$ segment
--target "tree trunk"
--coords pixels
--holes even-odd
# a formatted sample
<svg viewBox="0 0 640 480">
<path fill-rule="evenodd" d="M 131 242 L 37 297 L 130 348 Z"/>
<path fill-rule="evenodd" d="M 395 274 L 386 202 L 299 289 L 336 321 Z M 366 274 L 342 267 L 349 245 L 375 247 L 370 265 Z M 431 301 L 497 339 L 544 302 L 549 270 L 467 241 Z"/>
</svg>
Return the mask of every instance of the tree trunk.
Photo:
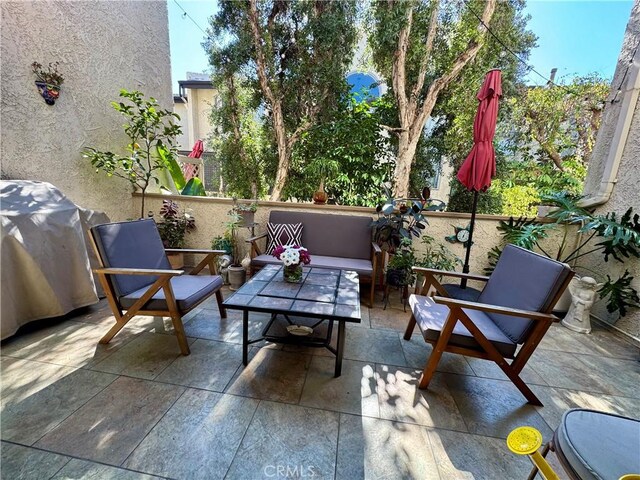
<svg viewBox="0 0 640 480">
<path fill-rule="evenodd" d="M 275 181 L 270 197 L 270 201 L 280 201 L 282 191 L 285 185 L 289 169 L 290 157 L 290 150 L 288 146 L 287 136 L 282 113 L 280 101 L 272 103 L 274 133 L 275 133 L 278 150 L 278 164 Z"/>
<path fill-rule="evenodd" d="M 482 29 L 479 40 L 470 42 L 467 47 L 454 61 L 450 69 L 434 79 L 428 88 L 424 99 L 421 103 L 418 99 L 418 93 L 423 89 L 426 69 L 437 27 L 437 4 L 432 13 L 427 39 L 427 45 L 425 57 L 421 59 L 420 68 L 417 82 L 409 89 L 407 83 L 406 66 L 407 53 L 412 24 L 412 8 L 408 9 L 406 23 L 399 33 L 397 46 L 394 56 L 392 76 L 392 86 L 398 106 L 398 114 L 400 127 L 398 150 L 393 180 L 394 184 L 394 197 L 399 198 L 407 198 L 409 193 L 411 169 L 419 140 L 425 125 L 432 112 L 440 92 L 456 79 L 464 67 L 475 58 L 482 46 L 486 34 L 485 27 L 478 25 Z M 481 22 L 488 26 L 495 10 L 496 0 L 486 0 Z M 409 90 L 413 93 L 409 98 L 406 93 Z"/>
</svg>

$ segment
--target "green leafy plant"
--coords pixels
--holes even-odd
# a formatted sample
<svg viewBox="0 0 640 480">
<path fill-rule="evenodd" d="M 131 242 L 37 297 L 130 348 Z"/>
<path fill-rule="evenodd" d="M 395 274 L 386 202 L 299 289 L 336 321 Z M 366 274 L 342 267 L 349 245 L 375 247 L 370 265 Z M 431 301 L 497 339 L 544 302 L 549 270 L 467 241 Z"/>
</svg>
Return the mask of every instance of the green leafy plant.
<svg viewBox="0 0 640 480">
<path fill-rule="evenodd" d="M 445 245 L 436 241 L 434 237 L 425 234 L 422 237 L 421 241 L 425 248 L 425 254 L 414 264 L 421 267 L 430 268 L 447 271 L 455 271 L 456 267 L 463 265 L 463 261 L 449 250 Z"/>
<path fill-rule="evenodd" d="M 250 204 L 238 203 L 234 203 L 234 205 L 233 210 L 237 212 L 250 212 L 254 213 L 257 211 L 258 205 L 256 202 Z"/>
<path fill-rule="evenodd" d="M 394 286 L 399 286 L 412 285 L 415 280 L 415 275 L 411 269 L 416 263 L 416 257 L 410 239 L 405 238 L 401 240 L 399 248 L 397 248 L 387 264 L 386 273 L 386 279 L 388 284 Z"/>
<path fill-rule="evenodd" d="M 168 155 L 166 151 L 162 151 L 158 154 L 165 156 L 164 160 L 177 192 L 181 195 L 190 196 L 206 196 L 205 188 L 202 182 L 199 178 L 194 176 L 187 181 L 184 176 L 182 169 L 174 156 Z"/>
<path fill-rule="evenodd" d="M 413 237 L 419 237 L 428 223 L 422 212 L 430 209 L 428 199 L 429 195 L 428 188 L 423 189 L 423 199 L 393 198 L 388 188 L 384 186 L 387 197 L 386 202 L 377 206 L 378 219 L 372 223 L 374 234 L 374 241 L 387 251 L 392 252 L 401 247 L 403 241 L 408 240 L 410 244 Z"/>
<path fill-rule="evenodd" d="M 171 200 L 163 200 L 163 204 L 160 210 L 161 221 L 156 222 L 160 236 L 164 244 L 165 248 L 183 248 L 185 244 L 185 238 L 186 234 L 192 231 L 196 228 L 195 223 L 195 219 L 192 215 L 185 211 L 181 212 L 177 203 Z"/>
<path fill-rule="evenodd" d="M 607 280 L 598 291 L 600 298 L 607 299 L 606 307 L 609 312 L 613 313 L 619 310 L 621 316 L 625 316 L 629 307 L 640 307 L 640 298 L 637 291 L 630 286 L 633 278 L 626 269 L 623 276 L 614 281 L 607 274 Z"/>
<path fill-rule="evenodd" d="M 243 220 L 240 214 L 236 211 L 232 209 L 227 213 L 227 221 L 223 223 L 226 229 L 224 236 L 230 244 L 231 248 L 232 266 L 240 266 L 241 264 L 240 240 L 238 237 L 238 233 L 243 223 Z"/>
<path fill-rule="evenodd" d="M 31 64 L 33 73 L 37 76 L 38 81 L 43 82 L 47 84 L 59 86 L 64 83 L 64 77 L 58 70 L 59 63 L 57 62 L 49 63 L 46 69 L 39 62 L 34 62 Z"/>
<path fill-rule="evenodd" d="M 215 250 L 223 250 L 229 255 L 233 255 L 233 245 L 232 240 L 226 232 L 224 236 L 216 236 L 212 241 L 211 248 Z"/>
<path fill-rule="evenodd" d="M 110 177 L 115 176 L 126 180 L 135 188 L 140 189 L 142 196 L 140 218 L 145 217 L 145 194 L 152 181 L 159 185 L 158 173 L 169 167 L 171 158 L 175 160 L 177 153 L 176 137 L 181 133 L 181 127 L 173 121 L 179 120 L 179 116 L 171 111 L 162 109 L 154 98 L 145 99 L 143 94 L 138 91 L 129 91 L 122 89 L 119 96 L 125 101 L 111 103 L 113 108 L 124 116 L 127 120 L 123 127 L 126 134 L 129 138 L 129 142 L 126 146 L 126 155 L 122 155 L 108 151 L 100 151 L 91 147 L 85 148 L 82 155 L 89 160 L 98 173 L 100 169 Z"/>
</svg>

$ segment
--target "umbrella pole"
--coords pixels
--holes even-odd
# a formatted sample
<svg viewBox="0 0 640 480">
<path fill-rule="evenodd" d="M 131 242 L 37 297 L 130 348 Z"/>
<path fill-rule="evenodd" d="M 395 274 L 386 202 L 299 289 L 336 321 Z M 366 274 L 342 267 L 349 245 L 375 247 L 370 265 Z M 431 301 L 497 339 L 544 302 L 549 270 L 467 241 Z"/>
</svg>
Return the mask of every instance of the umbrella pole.
<svg viewBox="0 0 640 480">
<path fill-rule="evenodd" d="M 474 189 L 474 194 L 473 203 L 470 222 L 469 232 L 469 236 L 463 269 L 463 273 L 469 273 L 470 269 L 469 264 L 470 256 L 470 252 L 472 244 L 472 240 L 474 231 L 474 227 L 476 214 L 478 198 L 478 191 Z M 467 279 L 463 278 L 461 281 L 461 288 L 465 289 L 467 286 Z"/>
</svg>

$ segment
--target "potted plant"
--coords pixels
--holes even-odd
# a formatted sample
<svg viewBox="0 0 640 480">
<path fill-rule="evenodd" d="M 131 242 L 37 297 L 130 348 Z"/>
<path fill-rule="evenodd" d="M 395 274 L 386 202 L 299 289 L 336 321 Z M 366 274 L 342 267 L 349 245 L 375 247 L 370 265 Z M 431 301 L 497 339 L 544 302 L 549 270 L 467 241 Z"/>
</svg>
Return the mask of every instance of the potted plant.
<svg viewBox="0 0 640 480">
<path fill-rule="evenodd" d="M 413 237 L 419 237 L 428 223 L 422 212 L 430 210 L 429 197 L 430 191 L 426 186 L 423 190 L 421 199 L 411 199 L 393 198 L 388 188 L 384 186 L 387 197 L 384 203 L 377 206 L 378 219 L 372 222 L 374 240 L 381 248 L 389 253 L 393 253 L 401 244 L 404 239 L 411 241 Z"/>
<path fill-rule="evenodd" d="M 246 280 L 246 271 L 241 262 L 241 255 L 240 240 L 238 237 L 238 230 L 242 227 L 243 221 L 239 213 L 233 209 L 228 212 L 228 219 L 224 224 L 226 228 L 225 237 L 229 240 L 231 248 L 231 255 L 232 259 L 231 263 L 227 268 L 229 285 L 232 292 L 238 289 L 243 285 Z"/>
<path fill-rule="evenodd" d="M 163 200 L 163 204 L 159 212 L 161 220 L 156 222 L 160 236 L 166 249 L 179 249 L 184 248 L 186 234 L 195 229 L 195 218 L 187 212 L 181 212 L 177 203 L 171 200 Z M 184 258 L 183 253 L 168 252 L 168 258 L 173 268 L 182 268 L 184 265 Z"/>
<path fill-rule="evenodd" d="M 240 215 L 242 221 L 241 224 L 242 227 L 251 227 L 255 224 L 254 216 L 258 206 L 256 202 L 248 204 L 244 203 L 237 203 L 235 198 L 234 203 L 233 210 Z"/>
<path fill-rule="evenodd" d="M 158 174 L 170 167 L 172 161 L 177 155 L 176 137 L 182 133 L 181 127 L 173 121 L 179 120 L 179 116 L 171 111 L 162 109 L 155 99 L 151 97 L 147 100 L 141 92 L 135 91 L 131 92 L 122 89 L 119 96 L 129 103 L 119 102 L 112 102 L 112 107 L 127 119 L 123 129 L 129 138 L 129 142 L 126 147 L 126 156 L 107 151 L 102 151 L 89 147 L 84 149 L 83 156 L 88 158 L 97 171 L 102 170 L 110 177 L 114 176 L 125 179 L 135 188 L 140 190 L 142 195 L 140 218 L 145 218 L 145 193 L 152 182 L 159 184 Z"/>
<path fill-rule="evenodd" d="M 400 247 L 396 249 L 394 253 L 390 258 L 386 267 L 386 281 L 387 285 L 397 287 L 403 287 L 411 285 L 415 282 L 415 275 L 411 269 L 416 263 L 416 258 L 410 239 L 402 239 Z"/>
<path fill-rule="evenodd" d="M 328 196 L 324 189 L 326 180 L 329 176 L 337 174 L 339 170 L 339 163 L 335 160 L 321 157 L 316 159 L 309 164 L 306 170 L 308 174 L 319 179 L 319 186 L 313 195 L 313 203 L 322 205 L 327 203 Z"/>
<path fill-rule="evenodd" d="M 61 85 L 64 83 L 64 77 L 58 70 L 59 62 L 49 63 L 47 69 L 37 62 L 33 62 L 31 66 L 33 72 L 37 78 L 35 82 L 39 92 L 48 105 L 55 105 L 55 100 L 59 97 Z"/>
</svg>

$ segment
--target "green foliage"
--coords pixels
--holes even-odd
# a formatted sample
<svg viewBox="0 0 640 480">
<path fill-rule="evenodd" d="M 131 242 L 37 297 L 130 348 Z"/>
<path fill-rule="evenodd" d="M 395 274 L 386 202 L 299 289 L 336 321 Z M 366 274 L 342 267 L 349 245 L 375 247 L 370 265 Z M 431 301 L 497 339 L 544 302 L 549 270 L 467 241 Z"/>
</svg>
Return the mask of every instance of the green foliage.
<svg viewBox="0 0 640 480">
<path fill-rule="evenodd" d="M 129 91 L 122 89 L 119 96 L 127 102 L 112 102 L 113 108 L 124 116 L 127 121 L 123 126 L 125 133 L 129 138 L 129 142 L 126 146 L 126 156 L 108 151 L 104 152 L 91 147 L 84 149 L 83 156 L 88 158 L 97 171 L 101 170 L 106 173 L 109 177 L 114 176 L 126 179 L 135 188 L 140 188 L 142 195 L 141 218 L 145 216 L 145 192 L 152 181 L 159 183 L 157 174 L 169 166 L 168 159 L 173 158 L 177 155 L 176 137 L 181 134 L 181 127 L 173 122 L 180 117 L 171 111 L 162 109 L 154 98 L 145 99 L 143 94 L 138 91 Z"/>
<path fill-rule="evenodd" d="M 601 299 L 607 299 L 606 309 L 611 313 L 619 311 L 621 316 L 626 316 L 628 307 L 633 307 L 640 308 L 640 298 L 637 291 L 630 286 L 633 278 L 626 269 L 623 276 L 614 281 L 607 274 L 607 280 L 598 291 L 599 295 Z"/>
<path fill-rule="evenodd" d="M 260 194 L 268 184 L 273 185 L 277 166 L 287 171 L 292 150 L 302 134 L 316 123 L 331 119 L 338 104 L 348 91 L 345 76 L 351 61 L 356 35 L 356 3 L 346 0 L 328 2 L 263 0 L 246 2 L 230 1 L 220 3 L 218 13 L 211 19 L 210 40 L 206 46 L 210 53 L 210 62 L 214 69 L 214 84 L 223 83 L 215 79 L 236 78 L 246 90 L 246 97 L 229 90 L 227 105 L 232 106 L 232 98 L 239 99 L 237 107 L 242 120 L 232 121 L 229 111 L 220 113 L 227 123 L 219 122 L 222 135 L 235 135 L 234 142 L 223 143 L 227 149 L 221 153 L 223 159 L 237 158 L 243 148 L 246 152 L 245 164 L 238 171 L 231 168 L 231 161 L 227 160 L 223 174 L 227 179 L 230 193 L 246 197 L 247 186 L 256 178 L 266 177 L 267 182 L 252 187 Z M 256 46 L 250 18 L 251 6 L 255 4 L 260 50 Z M 261 135 L 252 127 L 245 126 L 258 110 L 264 115 L 259 130 L 264 129 Z M 235 134 L 229 124 L 244 126 Z M 282 119 L 282 124 L 273 121 L 276 111 Z M 264 73 L 263 81 L 259 77 L 259 71 Z M 250 144 L 257 139 L 260 145 Z"/>
<path fill-rule="evenodd" d="M 356 102 L 354 98 L 350 98 L 331 120 L 321 123 L 304 134 L 294 151 L 291 169 L 284 196 L 301 200 L 310 200 L 321 179 L 326 176 L 325 189 L 339 204 L 375 207 L 379 198 L 379 185 L 390 178 L 389 168 L 379 161 L 390 148 L 387 139 L 379 133 L 382 115 L 389 106 L 387 99 L 378 99 L 371 102 Z M 332 165 L 330 176 L 319 167 L 325 164 Z"/>
<path fill-rule="evenodd" d="M 161 238 L 165 248 L 184 248 L 186 234 L 195 229 L 195 220 L 193 216 L 187 212 L 181 212 L 177 203 L 170 200 L 163 200 L 163 205 L 160 210 L 161 221 L 156 223 Z"/>
<path fill-rule="evenodd" d="M 425 247 L 425 255 L 418 260 L 414 265 L 426 268 L 430 268 L 447 271 L 455 271 L 456 267 L 463 265 L 463 261 L 449 250 L 445 245 L 436 241 L 434 237 L 424 234 L 422 237 L 422 242 Z"/>
<path fill-rule="evenodd" d="M 426 198 L 419 199 L 395 199 L 391 196 L 391 192 L 385 187 L 387 198 L 383 204 L 380 204 L 375 208 L 379 218 L 372 223 L 374 234 L 374 240 L 382 249 L 392 252 L 400 248 L 408 242 L 410 246 L 413 237 L 420 237 L 428 222 L 422 212 L 428 208 L 428 202 Z"/>
<path fill-rule="evenodd" d="M 224 236 L 216 236 L 212 241 L 211 248 L 215 250 L 223 250 L 229 255 L 233 255 L 233 244 L 231 239 L 226 232 Z"/>
<path fill-rule="evenodd" d="M 386 275 L 387 283 L 393 286 L 399 286 L 412 285 L 415 280 L 415 275 L 412 271 L 412 267 L 416 264 L 416 257 L 409 238 L 403 238 L 400 244 L 391 257 L 386 268 Z"/>
<path fill-rule="evenodd" d="M 240 256 L 241 248 L 238 233 L 243 224 L 242 216 L 236 211 L 232 209 L 227 214 L 227 219 L 224 223 L 226 230 L 223 237 L 229 242 L 231 248 L 232 264 L 234 266 L 240 266 L 241 259 Z"/>
<path fill-rule="evenodd" d="M 492 183 L 492 189 L 494 189 L 495 193 L 501 196 L 501 213 L 504 215 L 517 216 L 531 216 L 535 217 L 537 214 L 537 206 L 540 202 L 540 197 L 538 191 L 534 187 L 526 185 L 519 185 L 507 186 L 499 180 Z"/>
</svg>

